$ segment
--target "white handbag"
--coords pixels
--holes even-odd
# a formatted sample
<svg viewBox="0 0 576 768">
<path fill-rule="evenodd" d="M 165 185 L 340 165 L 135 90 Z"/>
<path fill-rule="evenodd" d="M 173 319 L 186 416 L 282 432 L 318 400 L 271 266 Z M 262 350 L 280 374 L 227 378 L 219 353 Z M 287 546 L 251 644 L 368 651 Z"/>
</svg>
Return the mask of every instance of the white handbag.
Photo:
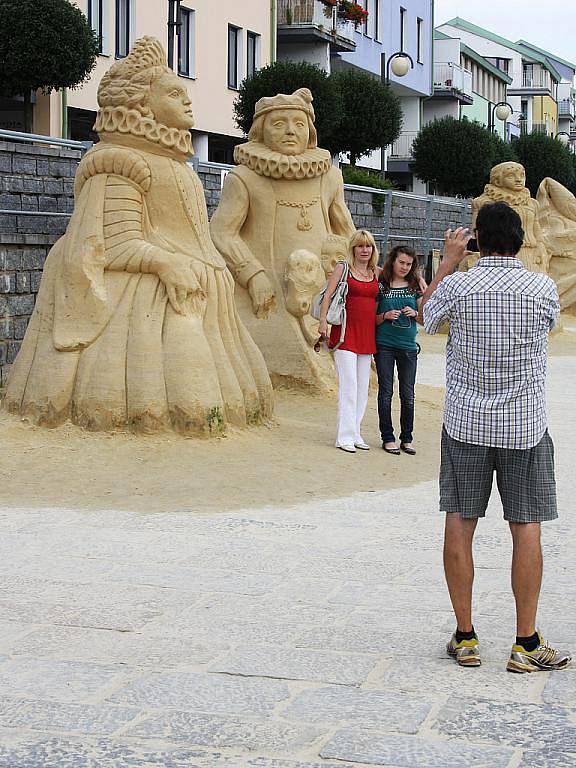
<svg viewBox="0 0 576 768">
<path fill-rule="evenodd" d="M 349 265 L 347 261 L 342 261 L 337 263 L 343 265 L 343 270 L 335 290 L 330 300 L 326 318 L 329 325 L 341 325 L 340 341 L 332 349 L 337 349 L 342 343 L 344 339 L 346 326 L 346 299 L 348 291 L 348 283 Z M 325 297 L 329 281 L 326 281 L 323 287 L 313 301 L 311 305 L 310 313 L 315 319 L 320 320 L 320 308 Z"/>
</svg>

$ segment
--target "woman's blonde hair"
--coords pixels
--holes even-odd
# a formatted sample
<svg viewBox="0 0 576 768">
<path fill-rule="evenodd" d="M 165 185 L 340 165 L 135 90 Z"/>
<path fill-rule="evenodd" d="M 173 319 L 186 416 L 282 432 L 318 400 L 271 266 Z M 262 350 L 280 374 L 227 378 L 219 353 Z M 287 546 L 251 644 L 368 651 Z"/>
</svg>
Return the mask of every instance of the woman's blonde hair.
<svg viewBox="0 0 576 768">
<path fill-rule="evenodd" d="M 378 250 L 374 239 L 371 233 L 365 230 L 358 230 L 351 236 L 348 245 L 347 261 L 351 267 L 355 267 L 354 248 L 359 245 L 369 245 L 372 249 L 371 256 L 367 266 L 375 272 L 379 257 Z"/>
</svg>

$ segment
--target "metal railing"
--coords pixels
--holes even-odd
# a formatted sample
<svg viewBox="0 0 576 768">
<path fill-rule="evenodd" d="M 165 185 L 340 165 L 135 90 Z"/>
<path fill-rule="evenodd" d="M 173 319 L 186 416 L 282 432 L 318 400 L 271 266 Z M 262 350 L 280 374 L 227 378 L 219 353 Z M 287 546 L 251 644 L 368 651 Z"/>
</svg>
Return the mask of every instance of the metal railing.
<svg viewBox="0 0 576 768">
<path fill-rule="evenodd" d="M 402 132 L 399 137 L 391 144 L 390 157 L 397 159 L 407 159 L 412 158 L 412 146 L 414 141 L 418 134 L 416 131 Z"/>
<path fill-rule="evenodd" d="M 552 88 L 552 81 L 550 73 L 544 70 L 536 70 L 532 72 L 523 71 L 522 76 L 522 88 L 539 88 L 551 90 Z"/>
<path fill-rule="evenodd" d="M 22 142 L 36 144 L 41 144 L 53 146 L 58 146 L 85 151 L 92 146 L 92 142 L 83 142 L 55 137 L 8 130 L 0 129 L 0 140 L 4 139 L 11 142 Z"/>
<path fill-rule="evenodd" d="M 558 103 L 558 112 L 560 116 L 567 116 L 572 118 L 576 116 L 576 102 L 572 99 L 561 99 Z"/>
<path fill-rule="evenodd" d="M 473 92 L 472 89 L 472 72 L 450 62 L 436 62 L 434 65 L 434 89 L 438 91 L 452 91 L 461 92 L 471 97 Z"/>
<path fill-rule="evenodd" d="M 313 26 L 326 29 L 330 33 L 354 42 L 354 24 L 338 17 L 337 6 L 331 7 L 317 0 L 278 0 L 277 13 L 277 26 Z"/>
</svg>

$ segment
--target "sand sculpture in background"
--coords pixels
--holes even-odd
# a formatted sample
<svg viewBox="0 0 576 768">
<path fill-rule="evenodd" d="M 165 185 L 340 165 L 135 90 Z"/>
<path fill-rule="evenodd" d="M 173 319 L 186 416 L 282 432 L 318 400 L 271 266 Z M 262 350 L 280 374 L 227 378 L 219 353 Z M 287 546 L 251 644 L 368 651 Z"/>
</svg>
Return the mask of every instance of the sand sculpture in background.
<svg viewBox="0 0 576 768">
<path fill-rule="evenodd" d="M 261 354 L 241 322 L 234 303 L 234 280 L 211 240 L 202 185 L 186 161 L 193 153 L 189 129 L 194 125 L 188 95 L 166 63 L 165 51 L 155 38 L 145 37 L 136 42 L 128 57 L 114 64 L 103 77 L 98 90 L 99 109 L 95 128 L 102 140 L 85 155 L 78 168 L 75 185 L 75 210 L 65 234 L 55 245 L 48 256 L 35 309 L 20 352 L 12 370 L 4 403 L 9 411 L 30 417 L 34 422 L 51 427 L 68 420 L 92 430 L 128 429 L 147 432 L 171 428 L 184 434 L 212 434 L 221 432 L 227 423 L 243 425 L 259 422 L 270 414 L 272 405 L 271 383 Z"/>
<path fill-rule="evenodd" d="M 490 182 L 485 187 L 484 193 L 472 201 L 472 228 L 474 228 L 478 211 L 484 204 L 502 201 L 507 203 L 520 215 L 525 235 L 523 246 L 517 257 L 523 262 L 527 269 L 537 272 L 547 272 L 549 258 L 538 218 L 538 202 L 530 196 L 530 192 L 525 185 L 526 179 L 524 167 L 520 164 L 515 162 L 505 162 L 492 167 L 490 174 Z"/>
<path fill-rule="evenodd" d="M 538 221 L 541 229 L 544 233 L 550 257 L 549 274 L 557 284 L 562 310 L 576 311 L 576 197 L 560 183 L 550 178 L 545 178 L 541 183 L 537 194 L 538 210 Z"/>
<path fill-rule="evenodd" d="M 332 164 L 329 151 L 318 148 L 311 92 L 303 87 L 290 95 L 261 98 L 257 103 L 248 142 L 235 149 L 237 166 L 227 175 L 220 203 L 212 219 L 211 230 L 214 242 L 238 283 L 236 298 L 242 318 L 263 353 L 274 385 L 287 384 L 322 390 L 334 387 L 335 377 L 331 358 L 313 352 L 313 344 L 318 338 L 317 323 L 309 314 L 310 303 L 325 279 L 324 265 L 334 262 L 334 251 L 345 258 L 347 238 L 356 230 L 345 203 L 342 175 Z"/>
</svg>

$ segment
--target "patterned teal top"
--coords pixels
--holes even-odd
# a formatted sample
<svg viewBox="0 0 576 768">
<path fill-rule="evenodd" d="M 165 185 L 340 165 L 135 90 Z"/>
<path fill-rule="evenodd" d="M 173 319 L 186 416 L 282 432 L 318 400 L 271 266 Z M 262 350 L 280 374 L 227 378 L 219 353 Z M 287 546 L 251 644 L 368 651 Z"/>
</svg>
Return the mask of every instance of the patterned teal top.
<svg viewBox="0 0 576 768">
<path fill-rule="evenodd" d="M 376 327 L 376 343 L 378 348 L 410 350 L 417 350 L 416 338 L 417 332 L 417 326 L 416 319 L 401 314 L 396 321 L 386 320 Z M 377 314 L 383 314 L 390 310 L 400 310 L 407 306 L 417 311 L 417 300 L 421 295 L 406 287 L 402 288 L 386 288 L 380 283 L 380 291 L 378 299 Z"/>
</svg>

